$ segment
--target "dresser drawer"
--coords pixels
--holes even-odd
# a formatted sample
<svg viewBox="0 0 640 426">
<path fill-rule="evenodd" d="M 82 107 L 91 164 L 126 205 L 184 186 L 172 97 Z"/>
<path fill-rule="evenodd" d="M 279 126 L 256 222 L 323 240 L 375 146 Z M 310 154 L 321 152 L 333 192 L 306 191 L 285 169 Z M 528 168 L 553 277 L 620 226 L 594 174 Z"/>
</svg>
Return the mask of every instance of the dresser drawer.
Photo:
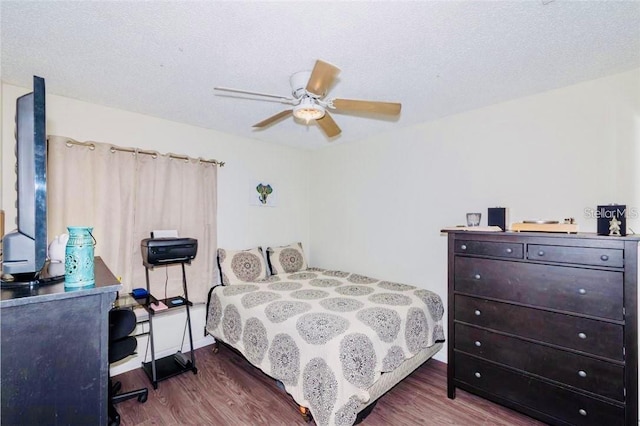
<svg viewBox="0 0 640 426">
<path fill-rule="evenodd" d="M 624 424 L 624 408 L 615 404 L 609 404 L 562 387 L 553 385 L 493 364 L 459 353 L 455 353 L 455 380 L 461 384 L 465 384 L 535 410 L 543 410 L 545 414 L 554 417 L 560 421 L 575 425 L 611 426 Z"/>
<path fill-rule="evenodd" d="M 551 262 L 555 262 L 612 267 L 623 267 L 623 250 L 606 248 L 571 247 L 529 244 L 527 248 L 527 258 L 531 260 Z"/>
<path fill-rule="evenodd" d="M 516 338 L 495 333 L 488 330 L 457 323 L 455 323 L 455 349 L 461 351 L 514 368 L 606 397 L 620 401 L 624 401 L 624 367 L 618 363 L 608 362 Z"/>
<path fill-rule="evenodd" d="M 455 248 L 454 249 L 456 254 L 466 254 L 492 256 L 497 257 L 519 259 L 523 259 L 524 255 L 524 245 L 521 243 L 497 242 L 466 240 L 456 240 Z"/>
<path fill-rule="evenodd" d="M 623 272 L 586 269 L 564 266 L 554 266 L 538 264 L 465 257 L 457 256 L 455 260 L 454 290 L 460 292 L 498 299 L 616 320 L 623 320 Z"/>
<path fill-rule="evenodd" d="M 454 295 L 455 309 L 454 313 L 456 321 L 507 333 L 583 352 L 608 358 L 614 360 L 623 361 L 623 326 L 617 324 L 519 306 L 460 295 Z"/>
</svg>

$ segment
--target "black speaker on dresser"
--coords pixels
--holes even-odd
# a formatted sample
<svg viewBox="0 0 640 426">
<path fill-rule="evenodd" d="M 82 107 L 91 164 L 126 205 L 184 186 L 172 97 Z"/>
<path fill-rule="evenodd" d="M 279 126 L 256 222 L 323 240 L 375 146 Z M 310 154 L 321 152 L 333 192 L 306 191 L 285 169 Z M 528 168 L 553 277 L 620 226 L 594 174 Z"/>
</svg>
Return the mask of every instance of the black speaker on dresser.
<svg viewBox="0 0 640 426">
<path fill-rule="evenodd" d="M 494 208 L 488 208 L 488 226 L 499 226 L 503 231 L 507 231 L 508 219 L 508 209 L 501 207 L 496 207 Z"/>
</svg>

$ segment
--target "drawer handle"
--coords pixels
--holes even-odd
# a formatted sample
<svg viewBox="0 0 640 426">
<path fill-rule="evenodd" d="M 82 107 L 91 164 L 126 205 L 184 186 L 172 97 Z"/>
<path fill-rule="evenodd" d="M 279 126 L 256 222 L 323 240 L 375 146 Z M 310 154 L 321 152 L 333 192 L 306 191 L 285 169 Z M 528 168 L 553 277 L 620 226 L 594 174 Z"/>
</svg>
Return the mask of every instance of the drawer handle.
<svg viewBox="0 0 640 426">
<path fill-rule="evenodd" d="M 479 372 L 475 372 L 474 374 L 476 378 L 481 378 L 481 373 Z"/>
<path fill-rule="evenodd" d="M 481 275 L 479 274 L 475 274 L 473 278 L 476 280 L 480 280 L 481 279 Z"/>
<path fill-rule="evenodd" d="M 607 261 L 609 260 L 609 256 L 608 255 L 604 255 L 604 254 L 600 256 L 600 259 L 603 261 Z"/>
<path fill-rule="evenodd" d="M 511 248 L 507 248 L 506 251 L 506 253 L 511 254 L 513 251 L 513 249 Z"/>
<path fill-rule="evenodd" d="M 586 294 L 586 290 L 584 288 L 580 288 L 578 291 L 580 295 L 584 295 Z"/>
<path fill-rule="evenodd" d="M 481 311 L 479 310 L 475 310 L 474 313 L 476 316 L 480 316 L 481 315 Z"/>
<path fill-rule="evenodd" d="M 581 370 L 578 373 L 579 376 L 583 378 L 586 378 L 587 377 L 587 373 L 585 371 Z"/>
<path fill-rule="evenodd" d="M 579 334 L 578 332 L 578 337 L 581 339 L 586 339 L 587 337 L 587 335 L 585 333 L 581 332 Z"/>
<path fill-rule="evenodd" d="M 537 254 L 539 255 L 537 256 L 542 256 L 540 257 L 544 256 L 545 252 L 543 250 L 539 250 Z"/>
<path fill-rule="evenodd" d="M 467 245 L 463 244 L 462 244 L 460 248 L 462 249 L 460 250 L 465 250 L 467 249 Z"/>
<path fill-rule="evenodd" d="M 578 411 L 580 415 L 585 416 L 587 416 L 587 411 L 583 409 L 579 409 Z"/>
<path fill-rule="evenodd" d="M 482 345 L 480 341 L 475 341 L 475 346 L 477 347 L 481 347 L 481 345 Z"/>
</svg>

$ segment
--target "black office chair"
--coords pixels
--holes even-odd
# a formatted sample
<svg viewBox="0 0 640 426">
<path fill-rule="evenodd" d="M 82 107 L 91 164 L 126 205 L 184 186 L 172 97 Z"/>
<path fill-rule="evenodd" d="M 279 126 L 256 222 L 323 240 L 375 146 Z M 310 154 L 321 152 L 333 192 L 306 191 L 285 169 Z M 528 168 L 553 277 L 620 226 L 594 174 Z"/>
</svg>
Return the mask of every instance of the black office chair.
<svg viewBox="0 0 640 426">
<path fill-rule="evenodd" d="M 110 364 L 121 360 L 135 353 L 137 345 L 137 339 L 130 335 L 136 327 L 136 317 L 134 312 L 130 309 L 112 309 L 109 313 L 109 362 Z M 113 383 L 109 377 L 109 406 L 108 410 L 109 418 L 109 426 L 116 426 L 120 424 L 120 416 L 116 410 L 114 404 L 136 397 L 140 403 L 146 402 L 148 395 L 148 389 L 145 388 L 124 393 L 119 393 L 121 386 L 120 382 Z"/>
</svg>

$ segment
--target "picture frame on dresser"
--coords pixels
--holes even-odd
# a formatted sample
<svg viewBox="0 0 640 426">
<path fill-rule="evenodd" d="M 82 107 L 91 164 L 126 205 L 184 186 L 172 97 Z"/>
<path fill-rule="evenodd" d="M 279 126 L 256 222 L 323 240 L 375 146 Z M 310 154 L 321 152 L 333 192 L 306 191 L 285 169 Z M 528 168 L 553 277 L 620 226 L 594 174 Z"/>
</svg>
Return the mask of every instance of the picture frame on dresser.
<svg viewBox="0 0 640 426">
<path fill-rule="evenodd" d="M 627 236 L 614 238 L 592 234 L 513 233 L 448 231 L 448 397 L 454 399 L 457 387 L 554 425 L 638 425 L 638 377 L 637 322 L 638 250 L 640 238 Z"/>
</svg>

